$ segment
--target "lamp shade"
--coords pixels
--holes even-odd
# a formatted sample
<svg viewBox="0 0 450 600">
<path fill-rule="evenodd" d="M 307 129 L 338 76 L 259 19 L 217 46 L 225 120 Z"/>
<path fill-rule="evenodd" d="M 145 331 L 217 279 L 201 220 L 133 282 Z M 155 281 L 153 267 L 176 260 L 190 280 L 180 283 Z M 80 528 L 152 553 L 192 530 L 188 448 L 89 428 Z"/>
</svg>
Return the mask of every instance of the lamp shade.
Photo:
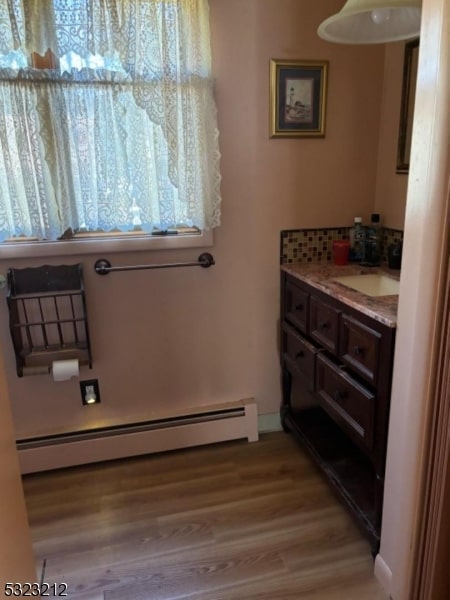
<svg viewBox="0 0 450 600">
<path fill-rule="evenodd" d="M 318 36 L 327 41 L 346 44 L 370 44 L 383 43 L 409 39 L 418 37 L 420 32 L 421 0 L 348 0 L 339 13 L 333 15 L 322 22 L 318 29 Z"/>
</svg>

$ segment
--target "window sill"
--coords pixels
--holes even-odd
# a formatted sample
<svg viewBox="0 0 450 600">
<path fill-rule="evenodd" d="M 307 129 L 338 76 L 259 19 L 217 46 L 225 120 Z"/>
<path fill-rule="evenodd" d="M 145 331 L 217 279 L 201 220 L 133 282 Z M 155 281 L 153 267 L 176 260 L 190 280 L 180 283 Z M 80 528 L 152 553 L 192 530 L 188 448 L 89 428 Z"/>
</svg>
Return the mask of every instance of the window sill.
<svg viewBox="0 0 450 600">
<path fill-rule="evenodd" d="M 27 242 L 6 242 L 0 245 L 0 259 L 13 259 L 34 257 L 51 257 L 106 253 L 121 253 L 141 251 L 147 251 L 207 247 L 213 246 L 214 240 L 213 230 L 208 230 L 195 235 L 185 235 L 181 234 L 162 236 L 139 236 L 135 238 L 115 237 L 61 240 L 52 242 L 39 241 Z"/>
</svg>

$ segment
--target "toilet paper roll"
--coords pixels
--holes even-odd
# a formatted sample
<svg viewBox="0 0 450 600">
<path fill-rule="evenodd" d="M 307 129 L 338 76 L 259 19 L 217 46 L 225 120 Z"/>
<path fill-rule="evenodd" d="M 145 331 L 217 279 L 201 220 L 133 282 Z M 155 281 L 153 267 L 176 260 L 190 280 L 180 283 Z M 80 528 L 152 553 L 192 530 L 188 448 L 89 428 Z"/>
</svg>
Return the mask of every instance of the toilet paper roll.
<svg viewBox="0 0 450 600">
<path fill-rule="evenodd" d="M 52 366 L 52 372 L 54 381 L 63 381 L 71 379 L 73 377 L 79 377 L 79 363 L 78 359 L 72 359 L 68 360 L 53 361 Z"/>
</svg>

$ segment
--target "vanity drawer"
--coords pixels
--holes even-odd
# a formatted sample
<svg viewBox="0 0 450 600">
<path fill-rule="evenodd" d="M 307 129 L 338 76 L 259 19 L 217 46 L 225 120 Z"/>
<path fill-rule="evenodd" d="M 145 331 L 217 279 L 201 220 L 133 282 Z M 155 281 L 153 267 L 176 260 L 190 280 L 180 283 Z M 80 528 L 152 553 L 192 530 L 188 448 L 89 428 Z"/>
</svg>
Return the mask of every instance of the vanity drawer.
<svg viewBox="0 0 450 600">
<path fill-rule="evenodd" d="M 283 356 L 290 366 L 298 372 L 302 374 L 310 392 L 315 390 L 315 357 L 317 353 L 317 349 L 288 325 L 284 323 L 282 329 L 282 337 L 283 335 L 282 346 Z"/>
<path fill-rule="evenodd" d="M 286 319 L 304 333 L 308 333 L 309 298 L 309 293 L 294 283 L 294 282 L 286 278 L 284 302 L 284 315 Z"/>
<path fill-rule="evenodd" d="M 359 446 L 366 450 L 370 451 L 373 447 L 374 416 L 375 412 L 375 395 L 362 386 L 336 365 L 322 354 L 318 354 L 316 361 L 316 391 L 319 397 L 321 405 L 337 424 L 341 426 Z"/>
<path fill-rule="evenodd" d="M 340 310 L 325 302 L 315 296 L 311 296 L 310 301 L 310 335 L 323 346 L 337 356 L 338 354 L 339 328 L 339 320 Z"/>
<path fill-rule="evenodd" d="M 381 339 L 381 334 L 353 318 L 344 314 L 341 321 L 341 359 L 372 385 L 376 385 L 378 374 L 379 351 Z"/>
</svg>

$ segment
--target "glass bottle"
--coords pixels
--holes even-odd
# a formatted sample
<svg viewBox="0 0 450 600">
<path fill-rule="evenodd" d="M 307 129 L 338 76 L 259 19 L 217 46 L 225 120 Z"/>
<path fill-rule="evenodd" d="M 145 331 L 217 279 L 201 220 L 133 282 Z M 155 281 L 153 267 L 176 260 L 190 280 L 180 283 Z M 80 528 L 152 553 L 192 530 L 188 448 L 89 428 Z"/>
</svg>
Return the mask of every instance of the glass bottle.
<svg viewBox="0 0 450 600">
<path fill-rule="evenodd" d="M 350 229 L 349 234 L 350 248 L 350 252 L 349 257 L 350 261 L 359 262 L 362 260 L 363 255 L 364 233 L 364 228 L 362 224 L 362 217 L 354 217 L 354 225 Z"/>
<path fill-rule="evenodd" d="M 370 225 L 367 229 L 363 246 L 363 256 L 361 264 L 368 266 L 379 266 L 381 261 L 381 250 L 380 227 L 380 215 L 374 212 L 371 216 L 371 221 Z"/>
</svg>

